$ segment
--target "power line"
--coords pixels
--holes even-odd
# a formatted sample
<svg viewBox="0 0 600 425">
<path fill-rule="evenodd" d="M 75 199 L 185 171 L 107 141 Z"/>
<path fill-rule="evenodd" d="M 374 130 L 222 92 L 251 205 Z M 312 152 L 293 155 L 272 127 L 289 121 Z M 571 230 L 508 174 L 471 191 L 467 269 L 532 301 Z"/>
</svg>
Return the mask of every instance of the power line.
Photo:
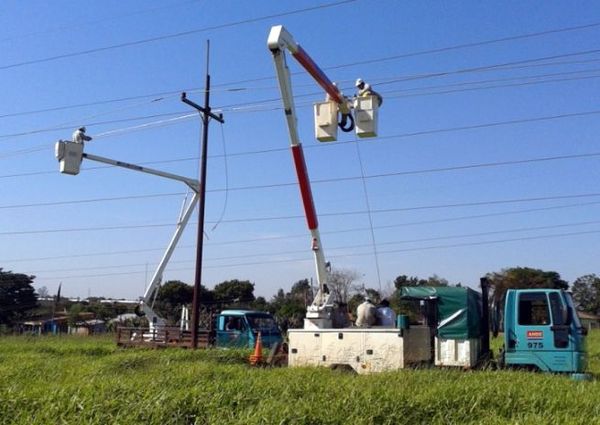
<svg viewBox="0 0 600 425">
<path fill-rule="evenodd" d="M 458 70 L 416 75 L 397 80 L 404 81 L 435 77 L 472 72 L 479 72 L 484 70 L 497 69 L 512 65 L 543 61 L 559 58 L 577 56 L 600 52 L 600 49 L 596 49 L 570 53 L 516 61 L 461 69 Z M 179 115 L 178 112 L 148 115 L 123 119 L 98 122 L 86 124 L 89 126 L 101 125 L 134 121 L 150 118 L 162 118 Z M 0 138 L 11 138 L 68 129 L 72 127 L 62 125 L 49 128 L 38 129 L 9 134 L 0 135 Z M 228 107 L 230 112 L 238 112 L 242 105 L 260 105 L 266 102 L 280 102 L 280 98 L 272 98 L 266 100 L 258 101 L 251 104 L 236 104 L 223 106 L 215 109 L 226 111 Z M 312 93 L 296 96 L 297 98 L 314 96 L 320 94 L 319 92 Z M 172 119 L 176 120 L 181 119 L 190 115 L 181 115 Z M 270 109 L 282 109 L 279 106 Z M 237 105 L 238 110 L 234 109 Z"/>
<path fill-rule="evenodd" d="M 587 194 L 563 195 L 554 196 L 523 198 L 469 202 L 446 204 L 437 204 L 408 207 L 381 209 L 376 209 L 370 211 L 378 214 L 396 212 L 458 208 L 478 206 L 511 204 L 516 203 L 541 202 L 541 201 L 588 198 L 600 196 L 600 193 L 589 193 Z M 52 229 L 30 230 L 0 232 L 0 236 L 53 233 L 57 233 L 116 230 L 129 229 L 136 229 L 171 226 L 173 224 L 147 224 L 145 225 L 96 226 L 94 227 L 81 227 Z M 233 219 L 221 220 L 222 223 L 254 222 L 263 221 L 289 220 L 296 219 L 304 219 L 304 215 L 290 215 L 288 216 L 252 217 Z M 368 210 L 358 210 L 354 211 L 342 211 L 327 213 L 320 213 L 320 217 L 331 217 L 368 214 Z"/>
<path fill-rule="evenodd" d="M 570 223 L 566 223 L 542 226 L 526 227 L 473 233 L 422 238 L 377 243 L 378 246 L 428 242 L 440 240 L 468 238 L 511 233 L 516 233 L 572 227 L 584 226 L 592 224 L 599 224 L 600 220 L 589 221 Z M 206 261 L 233 260 L 238 259 L 260 257 L 271 257 L 279 255 L 302 254 L 307 252 L 307 249 L 299 250 L 270 252 L 223 256 L 217 257 L 207 257 Z M 142 267 L 147 263 L 135 263 L 133 264 L 126 264 L 77 268 L 61 269 L 37 270 L 28 274 L 51 273 L 70 271 L 99 270 L 114 269 L 132 267 Z M 328 252 L 340 250 L 344 250 L 371 247 L 370 243 L 366 244 L 350 245 L 335 247 L 329 247 Z M 180 260 L 178 261 L 171 261 L 170 264 L 193 263 L 193 260 Z M 378 252 L 371 252 L 375 257 Z"/>
<path fill-rule="evenodd" d="M 517 160 L 481 163 L 444 167 L 373 174 L 369 175 L 323 179 L 318 179 L 311 182 L 314 184 L 319 184 L 337 182 L 394 177 L 409 175 L 427 174 L 434 173 L 455 171 L 502 166 L 515 165 L 573 159 L 585 159 L 589 158 L 600 157 L 600 152 L 593 152 L 591 153 L 575 154 Z M 179 192 L 122 196 L 118 197 L 107 197 L 78 200 L 58 201 L 23 204 L 0 205 L 0 209 L 12 209 L 42 207 L 89 203 L 115 201 L 125 201 L 141 199 L 169 197 L 183 194 Z M 211 192 L 238 191 L 264 189 L 297 186 L 297 182 L 291 182 L 287 183 L 276 183 L 265 185 L 253 185 L 237 187 L 229 187 L 225 189 L 211 189 L 206 191 Z M 186 158 L 177 160 L 156 161 L 162 163 L 166 162 L 187 161 L 195 158 Z M 105 169 L 110 167 L 92 167 L 95 169 Z M 31 175 L 34 173 L 26 173 L 26 175 Z M 7 176 L 0 176 L 2 178 Z"/>
<path fill-rule="evenodd" d="M 134 11 L 129 13 L 123 14 L 122 13 L 117 16 L 108 17 L 100 19 L 88 21 L 78 21 L 78 26 L 70 25 L 64 25 L 24 34 L 0 39 L 0 42 L 12 41 L 18 39 L 19 39 L 52 33 L 66 31 L 77 31 L 81 28 L 88 28 L 92 25 L 114 20 L 125 19 L 133 16 L 147 13 L 167 9 L 171 9 L 185 5 L 198 2 L 198 0 L 189 0 L 185 1 L 146 9 Z"/>
<path fill-rule="evenodd" d="M 84 103 L 69 105 L 26 111 L 8 113 L 0 115 L 0 119 L 3 118 L 58 111 L 84 107 L 94 106 L 132 100 L 136 100 L 166 96 L 177 96 L 183 91 L 190 92 L 203 91 L 203 88 L 191 88 L 173 91 L 165 91 L 147 94 L 110 99 Z M 575 30 L 598 26 L 600 23 L 593 24 L 547 31 L 539 33 L 528 34 L 510 37 L 508 39 L 516 39 L 544 35 L 550 33 Z M 399 55 L 377 58 L 365 61 L 326 67 L 323 69 L 328 70 L 350 67 L 360 64 L 366 63 L 370 64 L 387 61 L 394 57 L 402 58 L 405 55 Z M 510 69 L 509 65 L 498 64 L 490 66 L 443 72 L 444 76 L 456 73 L 487 71 L 495 68 Z M 241 80 L 217 84 L 210 91 L 220 90 L 216 87 L 224 87 L 236 84 L 249 83 L 276 79 L 272 76 Z M 463 48 L 478 44 L 478 42 L 463 45 L 451 46 L 443 48 L 421 51 L 407 54 L 416 56 L 424 54 L 435 53 L 441 50 L 445 51 Z M 431 73 L 409 76 L 405 76 L 394 80 L 394 82 L 411 80 L 439 76 L 438 73 Z M 564 62 L 543 64 L 532 64 L 513 68 L 521 68 L 560 65 L 576 63 L 580 63 L 583 61 L 568 61 Z M 491 40 L 480 42 L 486 44 L 507 41 L 507 37 L 499 39 Z M 566 57 L 586 54 L 590 51 L 585 51 L 567 54 Z M 225 90 L 242 91 L 249 90 L 246 86 L 242 88 L 227 89 Z M 381 83 L 382 84 L 389 84 L 389 82 Z M 292 74 L 299 74 L 299 71 Z"/>
<path fill-rule="evenodd" d="M 137 46 L 163 40 L 173 39 L 208 31 L 221 29 L 268 20 L 273 18 L 287 16 L 334 7 L 354 2 L 358 0 L 344 0 L 335 2 L 323 4 L 316 6 L 293 10 L 286 12 L 253 18 L 222 24 L 186 31 L 143 39 L 135 41 L 127 42 L 75 52 L 52 56 L 44 58 L 36 59 L 0 66 L 0 70 L 11 69 L 28 65 L 43 63 L 95 53 L 117 49 L 127 47 Z"/>
<path fill-rule="evenodd" d="M 379 251 L 379 254 L 387 254 L 409 252 L 414 252 L 439 249 L 443 249 L 474 246 L 478 246 L 535 240 L 558 238 L 596 234 L 600 233 L 600 229 L 588 231 L 572 232 L 544 235 L 484 241 L 471 242 L 451 244 L 388 250 Z M 208 269 L 228 267 L 226 268 L 283 263 L 295 263 L 313 261 L 308 257 L 303 259 L 286 259 L 227 264 L 213 265 L 209 265 L 203 266 Z M 132 272 L 108 273 L 100 274 L 52 277 L 48 278 L 38 277 L 39 280 L 58 279 L 65 280 L 75 278 L 90 278 L 137 274 L 141 274 L 145 271 L 136 271 Z M 371 252 L 364 253 L 344 254 L 328 256 L 332 259 L 339 258 L 364 257 L 373 253 Z M 169 272 L 194 270 L 189 267 L 187 268 L 170 268 Z"/>
<path fill-rule="evenodd" d="M 114 197 L 110 197 L 87 199 L 80 200 L 60 201 L 47 202 L 41 203 L 19 204 L 8 205 L 0 206 L 0 209 L 16 209 L 20 208 L 43 207 L 65 205 L 81 204 L 103 202 L 111 201 L 134 200 L 154 198 L 158 198 L 185 195 L 181 192 L 170 192 L 172 193 L 153 194 L 137 195 L 133 195 Z"/>
<path fill-rule="evenodd" d="M 593 28 L 600 26 L 600 23 L 593 23 L 584 25 L 554 29 L 538 32 L 487 40 L 444 47 L 424 50 L 389 56 L 382 58 L 376 58 L 378 62 L 388 61 L 431 54 L 441 53 L 449 51 L 481 46 L 510 41 L 535 37 L 543 36 L 547 35 Z M 370 64 L 373 60 L 364 60 L 336 66 L 331 66 L 326 69 L 335 69 L 359 65 Z"/>
<path fill-rule="evenodd" d="M 440 133 L 462 131 L 502 126 L 554 120 L 561 119 L 587 116 L 600 114 L 600 110 L 594 110 L 590 111 L 586 111 L 554 115 L 493 122 L 463 126 L 424 130 L 387 136 L 379 136 L 377 140 L 412 137 Z M 255 154 L 261 154 L 286 150 L 286 148 L 272 148 L 253 151 L 249 151 L 234 153 L 228 153 L 228 157 Z M 7 135 L 0 135 L 0 138 L 4 138 L 50 131 L 67 128 L 62 128 L 46 129 Z M 101 123 L 119 122 L 143 119 L 148 117 L 137 117 L 107 122 Z M 150 117 L 159 117 L 176 115 L 174 112 L 167 114 L 157 114 Z M 337 145 L 349 143 L 355 143 L 352 141 L 341 141 L 335 144 Z M 323 145 L 312 145 L 306 147 L 310 148 Z"/>
<path fill-rule="evenodd" d="M 523 214 L 535 212 L 599 205 L 600 201 L 553 206 L 524 209 L 463 216 L 451 217 L 436 219 L 405 222 L 387 225 L 374 226 L 375 229 L 385 229 L 418 225 L 424 225 L 448 222 L 469 220 L 502 216 Z M 34 261 L 40 261 L 105 256 L 128 254 L 157 251 L 164 251 L 164 247 L 160 248 L 154 248 L 136 249 L 115 251 L 115 250 L 82 254 L 73 254 L 54 256 L 27 258 L 21 257 L 16 259 L 2 260 L 8 263 L 12 263 Z M 300 238 L 304 238 L 308 235 L 303 234 L 273 236 L 267 237 L 233 240 L 218 242 L 209 241 L 208 245 L 213 246 L 263 242 Z M 343 233 L 350 233 L 370 230 L 366 227 L 359 227 L 332 231 L 325 231 L 321 233 L 324 235 L 336 234 Z M 180 248 L 195 248 L 194 244 L 178 246 Z M 171 226 L 171 224 L 163 224 L 163 226 Z"/>
</svg>

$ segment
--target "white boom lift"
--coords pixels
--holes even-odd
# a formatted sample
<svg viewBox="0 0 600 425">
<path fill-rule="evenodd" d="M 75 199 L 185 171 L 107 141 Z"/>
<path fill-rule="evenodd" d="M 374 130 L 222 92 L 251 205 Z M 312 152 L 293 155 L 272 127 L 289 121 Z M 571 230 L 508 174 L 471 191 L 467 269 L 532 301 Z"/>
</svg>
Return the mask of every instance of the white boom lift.
<svg viewBox="0 0 600 425">
<path fill-rule="evenodd" d="M 78 143 L 60 140 L 55 144 L 55 156 L 59 161 L 61 173 L 73 175 L 79 174 L 82 160 L 86 159 L 145 173 L 183 182 L 193 191 L 194 195 L 183 211 L 179 219 L 174 233 L 162 258 L 157 267 L 141 301 L 141 308 L 148 320 L 151 332 L 155 331 L 157 327 L 164 326 L 165 321 L 153 311 L 153 303 L 161 283 L 164 271 L 198 201 L 199 193 L 199 184 L 198 180 L 158 170 L 90 154 L 84 153 L 84 143 Z"/>
<path fill-rule="evenodd" d="M 336 141 L 338 125 L 344 132 L 350 132 L 356 127 L 358 137 L 376 137 L 377 110 L 378 104 L 371 96 L 355 99 L 354 103 L 343 95 L 339 88 L 332 82 L 284 27 L 280 25 L 271 28 L 267 44 L 273 56 L 291 144 L 291 149 L 308 226 L 312 237 L 311 246 L 314 255 L 318 284 L 318 291 L 312 303 L 308 308 L 304 324 L 305 329 L 325 329 L 333 327 L 334 300 L 327 286 L 330 268 L 324 254 L 319 233 L 317 216 L 312 196 L 311 188 L 301 143 L 299 137 L 290 74 L 285 57 L 285 50 L 289 51 L 292 55 L 326 92 L 326 101 L 315 105 L 315 131 L 317 139 L 324 141 Z M 339 124 L 337 119 L 338 115 L 342 115 Z M 354 108 L 354 118 L 351 112 Z"/>
</svg>

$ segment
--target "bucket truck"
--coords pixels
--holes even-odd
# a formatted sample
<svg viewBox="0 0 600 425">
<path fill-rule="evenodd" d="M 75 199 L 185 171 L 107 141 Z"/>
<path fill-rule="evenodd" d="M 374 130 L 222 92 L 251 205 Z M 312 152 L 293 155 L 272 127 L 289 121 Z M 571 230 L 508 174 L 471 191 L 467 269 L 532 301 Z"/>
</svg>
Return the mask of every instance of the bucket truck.
<svg viewBox="0 0 600 425">
<path fill-rule="evenodd" d="M 334 301 L 327 285 L 329 279 L 330 265 L 325 259 L 318 226 L 318 220 L 311 190 L 310 182 L 298 131 L 296 113 L 289 68 L 286 64 L 286 49 L 326 92 L 326 101 L 315 105 L 315 134 L 320 141 L 336 141 L 338 127 L 345 132 L 351 131 L 356 127 L 358 136 L 373 136 L 377 134 L 372 130 L 377 117 L 376 112 L 378 103 L 367 97 L 355 103 L 343 95 L 340 89 L 325 74 L 285 28 L 281 25 L 272 27 L 268 39 L 268 48 L 272 53 L 283 103 L 291 150 L 308 227 L 311 234 L 311 246 L 314 256 L 318 286 L 317 294 L 307 310 L 304 327 L 308 329 L 332 328 L 333 324 Z M 361 108 L 362 102 L 369 103 L 369 108 Z M 368 135 L 363 134 L 366 126 L 370 132 Z M 356 125 L 356 121 L 360 122 L 361 127 Z"/>
<path fill-rule="evenodd" d="M 148 319 L 151 333 L 156 331 L 157 327 L 164 326 L 165 321 L 154 312 L 153 307 L 154 301 L 162 280 L 163 273 L 189 220 L 198 201 L 199 182 L 194 179 L 121 161 L 90 154 L 84 152 L 84 143 L 80 142 L 59 140 L 55 146 L 55 155 L 60 165 L 60 172 L 64 174 L 75 175 L 79 174 L 82 160 L 86 159 L 149 174 L 182 182 L 188 186 L 193 192 L 193 196 L 186 206 L 184 202 L 184 209 L 177 223 L 175 231 L 161 259 L 145 292 L 140 305 L 142 311 Z"/>
<path fill-rule="evenodd" d="M 314 300 L 308 308 L 303 329 L 288 330 L 289 345 L 288 366 L 320 366 L 353 370 L 358 373 L 368 373 L 409 367 L 423 363 L 446 367 L 472 368 L 490 359 L 489 338 L 488 283 L 486 278 L 481 279 L 481 294 L 470 288 L 439 288 L 425 287 L 403 288 L 402 297 L 419 301 L 423 307 L 425 320 L 422 326 L 409 325 L 408 316 L 400 315 L 395 327 L 345 328 L 334 328 L 333 317 L 335 303 L 327 286 L 330 276 L 319 233 L 317 216 L 302 148 L 299 137 L 290 74 L 285 57 L 286 49 L 326 92 L 326 101 L 315 105 L 315 134 L 318 141 L 336 141 L 338 127 L 347 133 L 355 127 L 358 137 L 373 137 L 377 135 L 377 111 L 381 102 L 377 94 L 356 97 L 352 103 L 323 72 L 283 26 L 271 27 L 267 45 L 273 56 L 291 145 L 291 149 L 308 226 L 310 231 L 319 288 Z M 580 380 L 586 367 L 585 342 L 585 331 L 580 324 L 570 295 L 563 290 L 549 289 L 524 290 L 516 289 L 507 292 L 504 314 L 505 347 L 500 359 L 499 366 L 535 368 L 543 371 L 571 373 Z"/>
</svg>

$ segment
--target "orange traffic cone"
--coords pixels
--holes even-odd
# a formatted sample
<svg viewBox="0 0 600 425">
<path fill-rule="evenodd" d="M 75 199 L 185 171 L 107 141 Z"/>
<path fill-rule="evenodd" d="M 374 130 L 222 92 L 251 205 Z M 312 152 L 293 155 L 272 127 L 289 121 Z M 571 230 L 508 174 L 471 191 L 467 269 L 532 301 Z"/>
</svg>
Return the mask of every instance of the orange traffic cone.
<svg viewBox="0 0 600 425">
<path fill-rule="evenodd" d="M 262 345 L 261 334 L 262 333 L 258 332 L 257 338 L 255 346 L 254 353 L 249 357 L 249 361 L 251 365 L 256 365 L 262 361 Z"/>
</svg>

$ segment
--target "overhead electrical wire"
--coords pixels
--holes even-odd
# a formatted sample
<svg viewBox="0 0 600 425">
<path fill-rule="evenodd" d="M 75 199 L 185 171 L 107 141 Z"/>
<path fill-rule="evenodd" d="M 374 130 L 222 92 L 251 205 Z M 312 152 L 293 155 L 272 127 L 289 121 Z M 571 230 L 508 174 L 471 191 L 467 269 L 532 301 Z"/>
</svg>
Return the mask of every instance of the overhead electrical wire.
<svg viewBox="0 0 600 425">
<path fill-rule="evenodd" d="M 384 246 L 414 243 L 428 242 L 442 240 L 467 238 L 512 233 L 516 233 L 563 228 L 584 226 L 594 224 L 599 224 L 600 220 L 594 220 L 581 222 L 554 224 L 542 226 L 524 227 L 492 231 L 481 232 L 412 239 L 383 242 L 378 242 L 377 246 Z M 207 256 L 205 260 L 209 261 L 232 260 L 245 258 L 264 257 L 273 257 L 279 255 L 302 254 L 306 254 L 306 250 L 292 250 L 290 251 L 282 251 L 220 256 L 216 257 Z M 145 263 L 136 263 L 134 264 L 126 264 L 88 267 L 61 269 L 35 270 L 28 274 L 50 273 L 70 271 L 116 269 L 130 267 L 140 267 L 145 265 Z M 371 243 L 362 244 L 328 247 L 328 252 L 342 250 L 371 247 Z M 178 260 L 169 262 L 172 264 L 177 264 L 194 262 L 196 260 Z M 377 252 L 370 252 L 375 256 L 377 256 Z"/>
<path fill-rule="evenodd" d="M 105 22 L 123 19 L 127 19 L 133 16 L 149 13 L 156 11 L 167 9 L 171 10 L 176 7 L 180 7 L 184 5 L 200 2 L 197 0 L 188 0 L 163 5 L 159 7 L 155 7 L 134 11 L 127 13 L 120 13 L 119 15 L 88 21 L 78 21 L 78 25 L 76 26 L 69 24 L 45 29 L 38 31 L 18 35 L 10 37 L 1 38 L 0 42 L 12 41 L 14 40 L 52 33 L 67 31 L 70 32 L 77 31 L 81 28 L 89 29 L 90 26 Z"/>
<path fill-rule="evenodd" d="M 178 38 L 196 34 L 203 32 L 233 27 L 245 24 L 258 22 L 278 17 L 282 17 L 334 7 L 355 2 L 356 0 L 343 0 L 335 2 L 327 3 L 315 6 L 274 14 L 227 23 L 210 26 L 186 31 L 127 42 L 101 47 L 94 48 L 76 52 L 68 53 L 4 65 L 0 65 L 0 70 L 12 69 L 29 65 L 44 63 L 96 53 L 128 47 L 137 46 L 154 42 L 159 41 Z"/>
<path fill-rule="evenodd" d="M 568 237 L 575 236 L 581 236 L 600 233 L 600 230 L 587 230 L 589 231 L 572 232 L 544 235 L 532 236 L 494 240 L 469 242 L 441 245 L 385 250 L 379 251 L 379 254 L 388 254 L 408 252 L 414 252 L 430 250 L 489 245 L 505 243 Z M 257 262 L 236 263 L 213 265 L 204 265 L 203 267 L 207 269 L 218 268 L 226 268 L 283 263 L 295 263 L 313 261 L 307 254 L 307 258 L 297 259 L 264 260 Z M 54 277 L 47 278 L 38 276 L 38 280 L 65 280 L 75 278 L 90 278 L 137 274 L 146 273 L 143 271 L 111 273 L 88 275 L 78 275 Z M 342 254 L 328 256 L 331 259 L 341 258 L 364 257 L 373 253 L 371 252 L 363 252 L 365 253 Z M 191 267 L 189 268 L 169 268 L 169 272 L 194 270 Z"/>
<path fill-rule="evenodd" d="M 192 92 L 203 92 L 204 88 L 189 88 L 179 90 L 158 92 L 154 93 L 117 98 L 77 104 L 26 111 L 13 112 L 0 114 L 0 119 L 3 118 L 58 111 L 83 107 L 96 106 L 104 104 L 134 100 L 167 96 L 179 96 L 181 91 Z M 523 66 L 515 66 L 499 64 L 493 66 L 489 66 L 442 72 L 443 76 L 459 73 L 488 71 L 494 69 L 517 69 L 531 67 L 563 65 L 577 63 L 586 63 L 590 61 L 569 61 L 553 63 L 531 64 Z M 247 87 L 227 88 L 220 89 L 219 87 L 225 87 L 238 84 L 256 82 L 268 80 L 274 80 L 275 76 L 270 76 L 229 82 L 214 85 L 211 89 L 212 92 L 223 90 L 228 91 L 244 91 L 249 89 Z M 587 26 L 565 28 L 551 31 L 519 36 L 509 37 L 513 39 L 526 38 L 532 36 L 544 35 L 550 33 L 565 31 L 571 31 L 600 25 L 600 23 Z M 430 78 L 440 73 L 430 73 L 402 77 L 399 79 L 394 79 L 395 82 L 400 81 L 413 80 L 423 78 Z M 357 63 L 352 63 L 326 67 L 323 70 L 337 69 L 355 66 Z M 391 57 L 385 57 L 381 58 L 375 58 L 365 62 L 370 64 L 387 61 Z M 566 55 L 568 57 L 589 54 L 589 50 L 580 52 L 573 52 Z M 432 49 L 434 50 L 417 52 L 408 55 L 418 55 L 436 52 L 441 49 Z M 469 45 L 460 45 L 442 48 L 444 51 L 462 48 Z M 505 37 L 500 39 L 484 41 L 480 43 L 485 43 L 507 41 Z M 597 61 L 597 59 L 593 59 L 591 62 Z M 297 72 L 291 74 L 299 74 Z M 273 88 L 277 88 L 274 84 Z"/>
<path fill-rule="evenodd" d="M 341 177 L 324 179 L 315 179 L 310 182 L 314 184 L 320 184 L 336 182 L 352 181 L 364 179 L 373 179 L 433 173 L 456 171 L 472 169 L 484 168 L 554 161 L 558 160 L 581 159 L 600 157 L 600 152 L 587 153 L 577 154 L 504 161 L 469 164 L 445 167 L 401 171 L 386 173 L 382 173 L 360 176 Z M 156 198 L 176 196 L 183 194 L 180 192 L 170 192 L 166 193 L 146 194 L 134 194 L 125 196 L 93 198 L 76 200 L 55 201 L 23 204 L 16 204 L 0 205 L 0 209 L 10 209 L 44 207 L 53 206 L 101 202 L 116 201 L 125 201 L 152 198 Z M 265 185 L 253 185 L 237 187 L 227 187 L 223 189 L 208 189 L 207 193 L 252 190 L 297 186 L 297 182 L 290 182 L 288 183 L 276 183 Z M 176 160 L 172 160 L 168 162 L 195 160 L 198 158 L 194 158 Z M 104 169 L 109 167 L 103 166 L 101 167 L 92 167 L 95 169 Z M 155 162 L 145 162 L 144 165 Z M 2 178 L 7 176 L 0 176 Z"/>
<path fill-rule="evenodd" d="M 599 197 L 600 193 L 588 193 L 586 194 L 562 195 L 525 198 L 519 198 L 495 200 L 468 202 L 444 204 L 436 204 L 405 207 L 378 209 L 372 209 L 370 213 L 377 214 L 411 211 L 431 210 L 496 205 L 549 201 L 554 200 L 579 199 L 595 197 Z M 104 226 L 80 227 L 48 229 L 10 231 L 0 232 L 0 236 L 38 234 L 50 233 L 98 231 L 130 229 L 136 229 L 171 226 L 172 224 L 147 224 L 143 225 L 126 225 Z M 288 216 L 250 217 L 233 219 L 221 220 L 222 223 L 229 223 L 288 220 L 305 219 L 304 215 L 290 215 Z M 369 213 L 369 210 L 356 210 L 352 211 L 341 211 L 326 213 L 319 213 L 321 217 L 333 217 L 353 215 L 363 215 Z"/>
<path fill-rule="evenodd" d="M 405 81 L 426 78 L 430 78 L 460 73 L 477 72 L 484 70 L 495 69 L 512 65 L 543 61 L 548 59 L 577 56 L 587 54 L 591 52 L 600 52 L 600 49 L 596 49 L 570 53 L 516 61 L 490 65 L 466 68 L 452 71 L 448 71 L 410 76 L 398 81 Z M 87 123 L 88 126 L 93 126 L 134 121 L 152 118 L 163 118 L 171 116 L 174 122 L 184 119 L 192 118 L 189 114 L 182 115 L 178 112 L 147 115 L 122 119 L 97 122 Z M 0 135 L 0 139 L 12 138 L 62 130 L 69 130 L 73 127 L 61 124 L 53 127 L 37 129 L 7 134 Z M 240 112 L 243 110 L 241 104 L 234 104 L 213 108 L 213 110 L 235 112 Z M 253 102 L 252 105 L 264 105 L 267 102 L 272 102 L 278 105 L 269 108 L 268 110 L 276 110 L 282 108 L 279 106 L 280 98 L 274 98 L 265 100 Z M 158 122 L 142 124 L 139 129 L 155 124 L 166 124 L 162 120 L 156 121 Z M 301 95 L 296 95 L 295 98 L 310 97 L 320 94 L 317 92 Z M 542 82 L 532 82 L 528 83 L 522 83 L 519 85 L 527 85 L 538 84 Z M 462 89 L 453 92 L 464 91 L 469 91 L 474 89 Z M 161 99 L 152 99 L 150 103 Z M 244 109 L 247 110 L 251 107 L 247 105 Z M 126 129 L 128 130 L 136 128 L 137 126 Z M 256 106 L 252 112 L 257 112 Z M 568 81 L 575 80 L 578 78 L 573 78 Z"/>
<path fill-rule="evenodd" d="M 405 222 L 386 225 L 374 226 L 375 229 L 385 229 L 410 226 L 421 225 L 470 220 L 493 217 L 524 214 L 535 212 L 600 205 L 600 201 L 589 202 L 532 208 L 472 215 L 461 216 Z M 164 251 L 164 247 L 158 248 L 131 249 L 129 250 L 115 250 L 99 252 L 67 254 L 67 255 L 52 256 L 8 259 L 3 261 L 10 263 L 37 261 L 42 261 L 88 257 L 109 256 L 116 255 L 131 254 L 155 251 Z M 306 233 L 291 235 L 283 235 L 255 238 L 233 240 L 218 242 L 208 241 L 206 245 L 215 246 L 250 243 L 267 242 L 278 240 L 284 240 L 300 238 L 306 238 Z M 337 230 L 324 231 L 320 234 L 325 235 L 345 233 L 350 233 L 370 230 L 366 227 L 356 227 Z M 190 248 L 196 248 L 194 244 L 180 245 L 179 249 Z M 161 225 L 165 227 L 172 226 L 171 223 Z"/>
</svg>

